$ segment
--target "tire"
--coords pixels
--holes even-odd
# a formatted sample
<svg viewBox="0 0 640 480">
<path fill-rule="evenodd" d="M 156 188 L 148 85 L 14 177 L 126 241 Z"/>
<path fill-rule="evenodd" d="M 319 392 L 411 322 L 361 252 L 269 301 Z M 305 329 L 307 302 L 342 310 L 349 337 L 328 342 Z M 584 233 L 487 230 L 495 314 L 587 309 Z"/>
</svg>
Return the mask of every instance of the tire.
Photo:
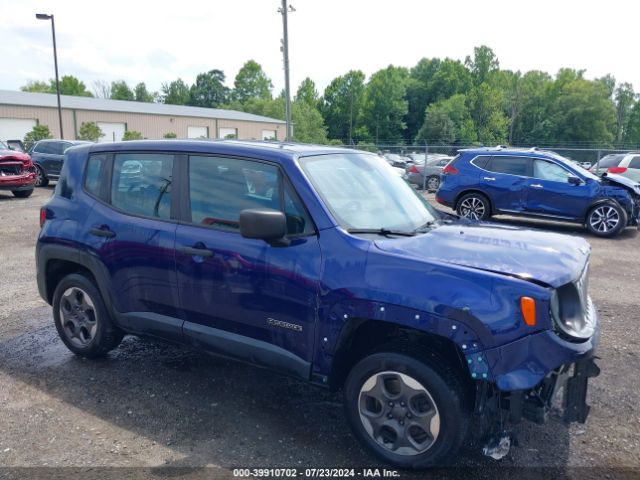
<svg viewBox="0 0 640 480">
<path fill-rule="evenodd" d="M 34 188 L 27 190 L 22 190 L 12 191 L 13 195 L 18 198 L 27 198 L 32 195 Z"/>
<path fill-rule="evenodd" d="M 53 312 L 55 325 L 60 337 L 70 351 L 78 355 L 89 358 L 102 357 L 119 345 L 124 335 L 122 331 L 114 325 L 106 308 L 101 295 L 91 280 L 83 275 L 75 273 L 63 278 L 58 285 L 53 294 Z"/>
<path fill-rule="evenodd" d="M 457 203 L 456 210 L 457 214 L 464 218 L 467 218 L 473 220 L 488 220 L 491 216 L 491 206 L 487 197 L 480 193 L 472 192 L 462 196 Z"/>
<path fill-rule="evenodd" d="M 39 165 L 35 165 L 36 169 L 36 180 L 35 187 L 44 187 L 48 186 L 49 182 L 49 180 L 46 176 L 43 170 Z"/>
<path fill-rule="evenodd" d="M 433 358 L 422 358 L 391 352 L 381 352 L 366 357 L 354 366 L 347 378 L 344 391 L 346 416 L 355 435 L 362 444 L 382 461 L 400 468 L 419 469 L 445 465 L 456 455 L 465 438 L 469 421 L 469 409 L 465 406 L 463 385 L 458 373 L 440 364 Z"/>
<path fill-rule="evenodd" d="M 593 234 L 600 237 L 612 237 L 618 234 L 627 226 L 628 218 L 626 213 L 622 207 L 616 202 L 607 202 L 594 206 L 587 215 L 585 224 L 588 230 Z"/>
<path fill-rule="evenodd" d="M 428 176 L 426 182 L 426 190 L 432 192 L 433 192 L 437 191 L 440 185 L 440 178 L 437 176 Z"/>
</svg>

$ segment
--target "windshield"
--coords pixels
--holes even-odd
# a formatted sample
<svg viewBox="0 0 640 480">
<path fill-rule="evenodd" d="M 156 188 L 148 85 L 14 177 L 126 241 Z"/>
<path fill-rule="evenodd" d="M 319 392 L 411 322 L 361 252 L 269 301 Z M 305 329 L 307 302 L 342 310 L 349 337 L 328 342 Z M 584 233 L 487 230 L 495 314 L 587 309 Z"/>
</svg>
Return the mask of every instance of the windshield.
<svg viewBox="0 0 640 480">
<path fill-rule="evenodd" d="M 404 231 L 413 231 L 439 218 L 437 212 L 385 162 L 375 155 L 360 153 L 346 153 L 306 157 L 300 159 L 301 166 L 315 189 L 340 225 L 346 229 L 380 229 Z"/>
</svg>

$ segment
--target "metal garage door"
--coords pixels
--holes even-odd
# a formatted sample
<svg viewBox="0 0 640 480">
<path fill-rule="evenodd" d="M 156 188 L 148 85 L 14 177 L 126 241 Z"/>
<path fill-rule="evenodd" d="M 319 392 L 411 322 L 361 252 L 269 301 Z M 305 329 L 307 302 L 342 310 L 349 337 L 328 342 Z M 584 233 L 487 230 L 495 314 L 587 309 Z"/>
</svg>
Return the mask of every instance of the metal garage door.
<svg viewBox="0 0 640 480">
<path fill-rule="evenodd" d="M 37 125 L 37 121 L 34 119 L 24 119 L 2 118 L 0 120 L 0 140 L 23 140 L 25 136 L 33 127 Z"/>
<path fill-rule="evenodd" d="M 208 138 L 208 127 L 204 126 L 188 126 L 188 133 L 187 137 L 191 139 L 204 138 Z"/>
<path fill-rule="evenodd" d="M 117 141 L 121 141 L 123 137 L 126 130 L 126 123 L 97 122 L 97 124 L 104 134 L 104 136 L 99 139 L 97 143 L 105 143 Z"/>
</svg>

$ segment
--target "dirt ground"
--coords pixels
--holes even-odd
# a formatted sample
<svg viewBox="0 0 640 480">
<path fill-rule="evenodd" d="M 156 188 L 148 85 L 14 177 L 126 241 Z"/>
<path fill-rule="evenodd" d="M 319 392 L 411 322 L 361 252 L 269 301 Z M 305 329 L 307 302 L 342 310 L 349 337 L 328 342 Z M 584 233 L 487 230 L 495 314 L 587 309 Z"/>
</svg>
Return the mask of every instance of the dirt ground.
<svg viewBox="0 0 640 480">
<path fill-rule="evenodd" d="M 71 354 L 57 338 L 50 307 L 38 296 L 35 278 L 34 247 L 38 231 L 38 210 L 52 192 L 52 187 L 39 189 L 29 199 L 18 199 L 0 191 L 0 478 L 84 478 L 233 477 L 233 468 L 326 467 L 383 468 L 371 456 L 357 445 L 344 420 L 340 396 L 261 369 L 130 336 L 106 360 L 86 361 Z M 514 429 L 520 443 L 500 463 L 483 456 L 478 446 L 465 447 L 453 469 L 433 472 L 432 479 L 458 475 L 465 478 L 497 478 L 520 471 L 525 478 L 546 476 L 640 478 L 640 409 L 638 403 L 640 368 L 640 234 L 631 228 L 612 241 L 590 237 L 581 227 L 503 218 L 501 222 L 540 228 L 587 237 L 592 246 L 590 292 L 599 310 L 603 333 L 598 353 L 602 374 L 590 383 L 589 403 L 593 406 L 587 424 L 565 427 L 556 415 L 545 427 L 523 423 Z M 424 474 L 398 472 L 400 477 L 423 478 Z"/>
</svg>

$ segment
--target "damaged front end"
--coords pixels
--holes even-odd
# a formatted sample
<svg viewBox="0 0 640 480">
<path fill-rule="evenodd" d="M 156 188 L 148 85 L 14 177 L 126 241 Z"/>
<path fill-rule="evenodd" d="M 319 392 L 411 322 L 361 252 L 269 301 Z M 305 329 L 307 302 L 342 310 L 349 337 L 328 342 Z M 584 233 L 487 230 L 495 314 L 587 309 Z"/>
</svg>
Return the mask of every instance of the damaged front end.
<svg viewBox="0 0 640 480">
<path fill-rule="evenodd" d="M 628 192 L 632 202 L 627 207 L 628 225 L 637 226 L 640 230 L 640 184 L 631 179 L 618 174 L 610 173 L 604 173 L 601 178 L 604 185 L 608 185 L 616 187 L 622 187 Z"/>
<path fill-rule="evenodd" d="M 29 155 L 20 152 L 10 151 L 0 152 L 0 189 L 5 190 L 19 191 L 33 189 L 36 181 L 36 171 Z"/>
</svg>

